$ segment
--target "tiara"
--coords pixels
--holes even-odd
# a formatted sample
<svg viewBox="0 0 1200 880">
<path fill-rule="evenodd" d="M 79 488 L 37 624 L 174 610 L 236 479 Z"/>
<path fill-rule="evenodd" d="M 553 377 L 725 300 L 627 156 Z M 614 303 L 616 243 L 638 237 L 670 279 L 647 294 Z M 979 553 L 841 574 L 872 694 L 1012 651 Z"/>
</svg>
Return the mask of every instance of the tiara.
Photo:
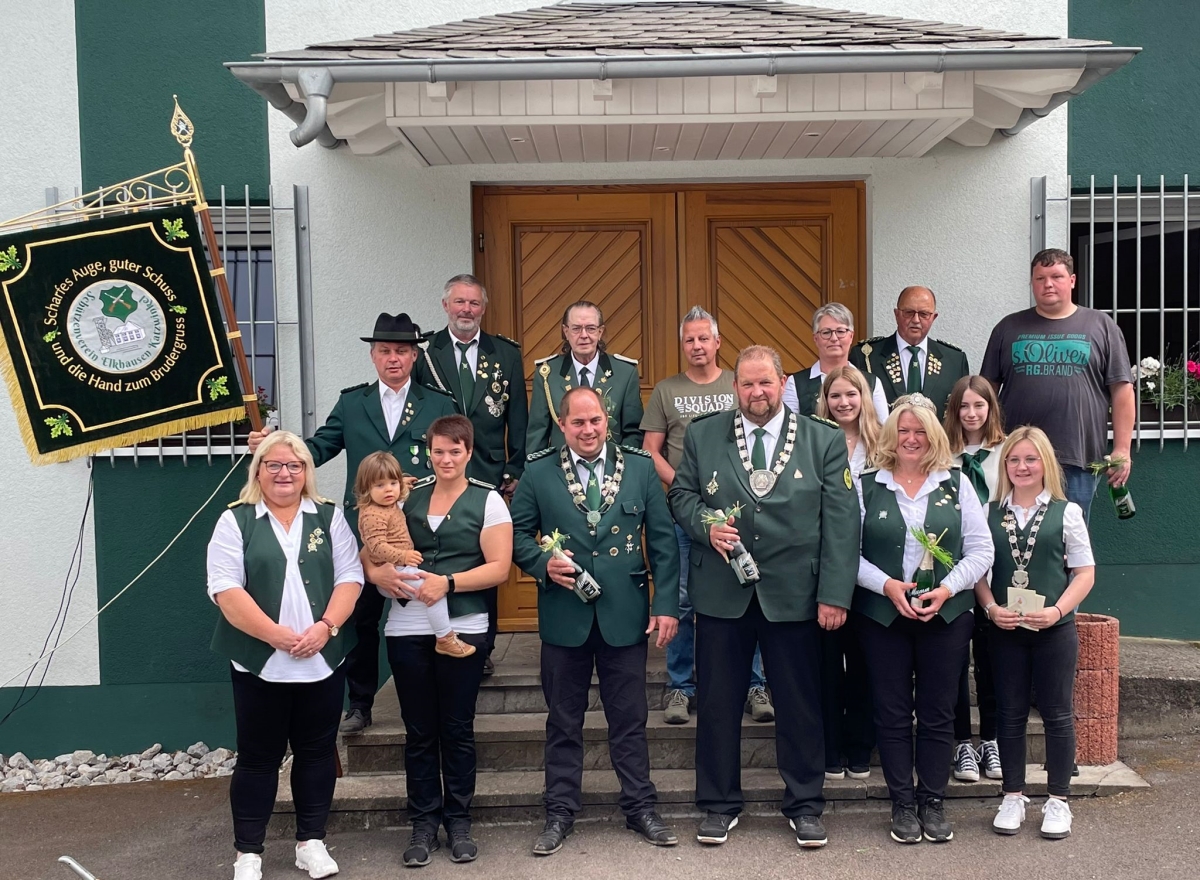
<svg viewBox="0 0 1200 880">
<path fill-rule="evenodd" d="M 932 400 L 920 392 L 915 392 L 910 394 L 904 395 L 896 399 L 892 406 L 893 409 L 906 405 L 928 409 L 936 413 L 936 406 Z"/>
</svg>

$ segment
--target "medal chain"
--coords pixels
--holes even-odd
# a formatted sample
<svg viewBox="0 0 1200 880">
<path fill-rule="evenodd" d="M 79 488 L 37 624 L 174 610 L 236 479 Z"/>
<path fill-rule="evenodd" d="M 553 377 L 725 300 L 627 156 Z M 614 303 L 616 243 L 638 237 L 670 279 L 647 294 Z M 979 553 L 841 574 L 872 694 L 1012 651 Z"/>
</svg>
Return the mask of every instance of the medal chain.
<svg viewBox="0 0 1200 880">
<path fill-rule="evenodd" d="M 566 478 L 568 491 L 571 493 L 574 505 L 586 515 L 597 515 L 593 523 L 593 516 L 588 516 L 589 531 L 593 534 L 601 516 L 611 508 L 619 490 L 625 468 L 624 456 L 619 448 L 615 448 L 615 461 L 612 475 L 605 475 L 601 489 L 602 503 L 597 511 L 590 511 L 586 504 L 585 488 L 579 480 L 571 461 L 568 449 L 565 445 L 560 452 L 560 465 Z"/>
<path fill-rule="evenodd" d="M 790 413 L 787 432 L 784 445 L 771 472 L 777 477 L 782 474 L 791 456 L 794 449 L 797 430 L 797 417 L 795 413 Z M 753 473 L 754 469 L 747 448 L 741 417 L 735 417 L 735 437 L 740 458 L 747 473 Z"/>
<path fill-rule="evenodd" d="M 1040 505 L 1031 525 L 1024 552 L 1019 551 L 1016 529 L 1016 518 L 1011 508 L 1007 508 L 1003 520 L 1003 526 L 1008 536 L 1011 554 L 1018 571 L 1025 572 L 1031 558 L 1037 535 L 1047 510 L 1046 505 Z"/>
</svg>

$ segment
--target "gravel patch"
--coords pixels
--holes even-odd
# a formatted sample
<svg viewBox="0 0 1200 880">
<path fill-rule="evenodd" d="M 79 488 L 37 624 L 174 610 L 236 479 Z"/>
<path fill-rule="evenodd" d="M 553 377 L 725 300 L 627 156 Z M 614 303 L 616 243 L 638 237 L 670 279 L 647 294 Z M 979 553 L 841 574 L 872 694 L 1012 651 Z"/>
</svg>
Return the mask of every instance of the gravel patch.
<svg viewBox="0 0 1200 880">
<path fill-rule="evenodd" d="M 20 751 L 10 756 L 0 755 L 0 793 L 43 790 L 149 781 L 170 781 L 230 776 L 236 763 L 236 753 L 224 748 L 211 750 L 201 741 L 178 753 L 164 752 L 158 743 L 140 753 L 112 757 L 87 750 L 79 750 L 50 759 L 30 759 Z"/>
</svg>

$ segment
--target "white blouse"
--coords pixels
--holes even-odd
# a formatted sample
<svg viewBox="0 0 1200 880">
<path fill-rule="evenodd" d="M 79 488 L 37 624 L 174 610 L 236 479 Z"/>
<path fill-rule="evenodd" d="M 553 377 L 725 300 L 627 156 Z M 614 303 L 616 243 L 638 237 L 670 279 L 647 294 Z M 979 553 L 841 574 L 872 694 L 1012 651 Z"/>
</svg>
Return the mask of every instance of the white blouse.
<svg viewBox="0 0 1200 880">
<path fill-rule="evenodd" d="M 313 625 L 325 609 L 319 609 L 315 617 L 298 566 L 298 558 L 304 536 L 304 514 L 317 514 L 316 503 L 305 497 L 289 530 L 285 528 L 261 500 L 255 508 L 257 518 L 269 517 L 272 528 L 286 559 L 285 579 L 278 623 L 300 634 Z M 215 603 L 217 594 L 231 588 L 245 588 L 246 582 L 242 535 L 232 510 L 226 510 L 219 518 L 207 550 L 207 593 Z M 362 585 L 364 581 L 357 542 L 340 508 L 335 508 L 330 528 L 335 585 L 353 582 Z M 308 658 L 295 658 L 277 648 L 258 676 L 269 682 L 315 682 L 328 677 L 333 671 L 320 653 Z M 241 672 L 249 671 L 234 661 L 233 666 Z"/>
<path fill-rule="evenodd" d="M 988 492 L 988 501 L 994 500 L 999 480 L 999 474 L 1001 466 L 1002 443 L 991 447 L 985 447 L 989 450 L 989 454 L 981 464 Z M 984 447 L 980 444 L 967 444 L 964 448 L 965 452 L 975 455 Z M 962 453 L 954 454 L 953 461 L 954 466 L 961 468 L 962 462 Z"/>
<path fill-rule="evenodd" d="M 962 558 L 940 583 L 953 595 L 973 587 L 980 578 L 991 569 L 994 558 L 994 548 L 985 512 L 969 482 L 962 480 L 958 494 L 962 525 L 963 547 Z M 882 469 L 874 473 L 874 479 L 894 493 L 906 526 L 903 550 L 903 581 L 912 582 L 923 555 L 923 549 L 911 532 L 912 528 L 923 528 L 929 497 L 949 475 L 948 471 L 936 471 L 929 474 L 915 497 L 911 499 L 895 481 L 891 471 Z M 864 558 L 860 552 L 857 580 L 858 585 L 882 595 L 886 581 L 892 577 Z M 866 519 L 861 484 L 858 488 L 861 518 Z"/>
</svg>

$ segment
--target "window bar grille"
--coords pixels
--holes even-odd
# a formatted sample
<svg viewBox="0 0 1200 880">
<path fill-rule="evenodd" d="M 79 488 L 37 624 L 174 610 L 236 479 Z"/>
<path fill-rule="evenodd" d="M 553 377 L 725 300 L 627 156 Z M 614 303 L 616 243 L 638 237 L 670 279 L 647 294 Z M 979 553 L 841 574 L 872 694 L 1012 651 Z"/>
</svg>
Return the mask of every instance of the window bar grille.
<svg viewBox="0 0 1200 880">
<path fill-rule="evenodd" d="M 1190 236 L 1189 215 L 1189 203 L 1190 199 L 1189 176 L 1184 173 L 1183 180 L 1182 218 L 1183 225 L 1182 276 L 1182 343 L 1184 364 L 1183 377 L 1183 445 L 1186 452 L 1188 445 L 1188 422 L 1190 410 L 1188 388 L 1190 375 L 1187 366 L 1188 354 L 1190 350 L 1188 344 L 1189 294 L 1189 240 Z"/>
<path fill-rule="evenodd" d="M 1165 278 L 1166 251 L 1165 246 L 1167 233 L 1165 176 L 1160 174 L 1159 199 L 1159 282 L 1160 286 L 1158 306 L 1159 316 L 1159 362 L 1165 369 L 1166 361 L 1165 316 L 1166 311 Z M 1165 431 L 1161 428 L 1165 423 L 1165 397 L 1161 392 L 1163 388 L 1160 380 L 1159 409 L 1159 444 L 1161 453 L 1165 445 L 1164 437 Z M 1183 234 L 1186 239 L 1187 233 L 1186 227 Z M 1186 310 L 1184 314 L 1186 324 Z"/>
<path fill-rule="evenodd" d="M 1142 281 L 1141 271 L 1142 265 L 1142 177 L 1139 173 L 1136 178 L 1136 200 L 1135 243 L 1136 249 L 1135 268 L 1135 362 L 1140 365 L 1142 360 L 1141 325 Z M 1138 452 L 1141 447 L 1141 381 L 1135 383 L 1135 419 L 1136 437 L 1135 442 Z"/>
</svg>

